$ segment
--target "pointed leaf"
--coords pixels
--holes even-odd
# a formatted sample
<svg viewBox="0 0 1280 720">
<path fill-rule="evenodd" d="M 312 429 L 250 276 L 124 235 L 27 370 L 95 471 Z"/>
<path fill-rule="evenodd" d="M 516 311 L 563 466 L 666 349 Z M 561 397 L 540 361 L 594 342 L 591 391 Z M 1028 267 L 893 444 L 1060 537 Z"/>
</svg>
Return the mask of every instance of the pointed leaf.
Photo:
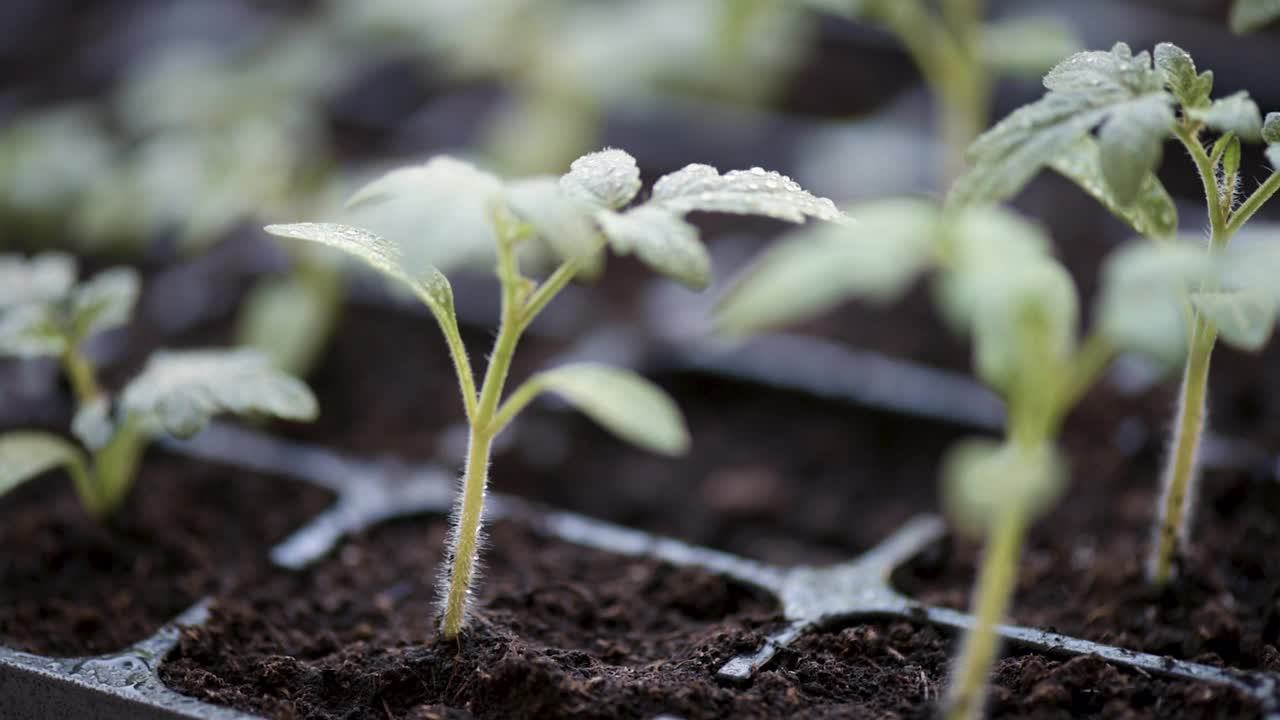
<svg viewBox="0 0 1280 720">
<path fill-rule="evenodd" d="M 1069 477 L 1068 465 L 1064 456 L 1053 446 L 1025 448 L 984 439 L 967 439 L 959 442 L 949 450 L 943 463 L 943 504 L 948 516 L 961 531 L 979 538 L 1008 510 L 1016 510 L 1034 518 L 1046 513 L 1063 493 Z"/>
<path fill-rule="evenodd" d="M 75 284 L 77 272 L 75 258 L 62 253 L 43 253 L 28 260 L 19 255 L 0 255 L 0 310 L 21 304 L 46 303 L 63 298 Z"/>
<path fill-rule="evenodd" d="M 596 219 L 615 252 L 621 255 L 634 254 L 653 269 L 694 289 L 706 288 L 711 279 L 711 261 L 706 249 L 698 237 L 697 229 L 676 214 L 661 207 L 646 204 L 621 213 L 601 210 Z"/>
<path fill-rule="evenodd" d="M 749 170 L 730 171 L 722 175 L 714 168 L 707 165 L 693 164 L 661 178 L 655 183 L 649 203 L 680 214 L 696 211 L 707 211 L 764 216 L 796 223 L 802 222 L 808 217 L 830 221 L 841 221 L 844 217 L 830 200 L 813 196 L 788 177 L 756 167 Z"/>
<path fill-rule="evenodd" d="M 801 320 L 825 311 L 848 298 L 864 298 L 886 302 L 900 296 L 914 279 L 935 261 L 939 214 L 934 204 L 916 200 L 891 200 L 854 207 L 849 214 L 857 220 L 846 224 L 819 225 L 797 231 L 765 253 L 744 274 L 720 302 L 716 316 L 721 329 L 731 334 L 747 334 Z"/>
<path fill-rule="evenodd" d="M 610 148 L 580 157 L 571 164 L 569 172 L 560 178 L 561 188 L 569 195 L 602 208 L 617 209 L 629 203 L 639 191 L 641 186 L 640 172 L 633 157 L 622 150 Z"/>
<path fill-rule="evenodd" d="M 0 435 L 0 495 L 5 494 L 20 484 L 59 467 L 67 467 L 78 487 L 83 486 L 87 475 L 86 463 L 83 453 L 73 444 L 60 437 L 48 433 L 29 431 L 18 431 Z"/>
<path fill-rule="evenodd" d="M 984 64 L 995 71 L 1014 75 L 1038 78 L 1065 57 L 1080 50 L 1080 41 L 1074 30 L 1059 18 L 1051 16 L 1024 16 L 992 21 L 982 28 L 979 50 Z"/>
<path fill-rule="evenodd" d="M 1238 33 L 1244 33 L 1259 29 L 1280 17 L 1280 0 L 1236 0 L 1231 12 L 1230 23 L 1233 30 Z"/>
<path fill-rule="evenodd" d="M 1276 299 L 1273 293 L 1264 290 L 1248 289 L 1244 290 L 1200 291 L 1191 293 L 1191 302 L 1197 310 L 1215 324 L 1223 341 L 1236 348 L 1252 352 L 1260 350 L 1267 342 L 1276 324 L 1277 310 Z"/>
<path fill-rule="evenodd" d="M 1156 239 L 1175 236 L 1178 228 L 1178 213 L 1172 198 L 1154 173 L 1148 173 L 1144 179 L 1136 197 L 1130 205 L 1124 206 L 1102 176 L 1100 149 L 1096 141 L 1087 135 L 1049 164 L 1053 169 L 1073 181 L 1095 199 L 1145 237 Z"/>
<path fill-rule="evenodd" d="M 1135 202 L 1146 178 L 1159 167 L 1164 139 L 1171 133 L 1175 118 L 1167 94 L 1145 96 L 1133 101 L 1117 105 L 1099 134 L 1102 173 L 1119 204 L 1126 208 Z"/>
<path fill-rule="evenodd" d="M 561 366 L 538 374 L 529 380 L 543 391 L 549 391 L 559 395 L 601 425 L 621 438 L 646 449 L 668 455 L 678 455 L 686 452 L 690 442 L 684 419 L 672 399 L 658 386 L 630 371 L 601 365 L 583 363 Z"/>
<path fill-rule="evenodd" d="M 1109 51 L 1088 51 L 1075 54 L 1055 66 L 1045 77 L 1044 85 L 1050 91 L 1082 94 L 1090 98 L 1095 105 L 1103 105 L 1145 94 L 1160 92 L 1163 85 L 1162 77 L 1153 69 L 1151 56 L 1146 51 L 1134 56 L 1126 43 L 1118 43 Z"/>
<path fill-rule="evenodd" d="M 274 368 L 265 356 L 253 350 L 201 350 L 158 353 L 151 358 L 143 372 L 131 381 L 122 393 L 121 404 L 125 416 L 147 423 L 153 423 L 176 437 L 188 437 L 200 431 L 214 415 L 224 412 L 240 414 L 259 413 L 290 420 L 313 420 L 318 412 L 315 398 L 303 382 Z"/>
<path fill-rule="evenodd" d="M 563 191 L 557 178 L 548 176 L 507 182 L 504 198 L 514 214 L 534 227 L 538 235 L 561 260 L 598 258 L 602 243 L 592 218 L 594 206 Z"/>
<path fill-rule="evenodd" d="M 74 326 L 71 333 L 73 338 L 85 338 L 96 333 L 128 324 L 141 289 L 141 284 L 137 271 L 130 268 L 118 267 L 100 273 L 74 290 L 71 295 L 71 321 Z"/>
<path fill-rule="evenodd" d="M 453 315 L 452 289 L 444 275 L 432 268 L 420 276 L 412 273 L 404 266 L 399 247 L 387 239 L 361 228 L 333 223 L 296 223 L 265 226 L 265 231 L 278 237 L 310 241 L 343 251 L 360 259 L 373 268 L 408 287 L 436 314 L 444 313 L 449 316 Z"/>
<path fill-rule="evenodd" d="M 1259 108 L 1246 91 L 1241 91 L 1230 96 L 1216 100 L 1207 108 L 1190 108 L 1186 110 L 1188 116 L 1203 123 L 1213 129 L 1223 133 L 1232 132 L 1244 141 L 1255 142 L 1261 140 L 1262 120 Z"/>
<path fill-rule="evenodd" d="M 1154 61 L 1166 84 L 1185 108 L 1200 108 L 1209 106 L 1213 82 L 1212 72 L 1198 74 L 1193 60 L 1187 52 L 1172 43 L 1160 43 L 1155 47 Z"/>
</svg>

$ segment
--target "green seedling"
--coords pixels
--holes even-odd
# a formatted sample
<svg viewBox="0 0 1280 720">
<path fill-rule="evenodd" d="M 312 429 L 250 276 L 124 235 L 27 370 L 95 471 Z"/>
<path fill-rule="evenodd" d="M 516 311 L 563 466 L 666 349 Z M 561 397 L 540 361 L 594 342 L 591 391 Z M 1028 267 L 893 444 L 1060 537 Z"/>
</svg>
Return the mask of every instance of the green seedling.
<svg viewBox="0 0 1280 720">
<path fill-rule="evenodd" d="M 94 334 L 128 322 L 140 288 L 136 272 L 125 267 L 108 270 L 77 286 L 75 261 L 68 256 L 50 253 L 27 260 L 17 256 L 0 256 L 0 355 L 29 357 L 58 356 L 76 395 L 78 408 L 71 429 L 88 452 L 62 436 L 40 431 L 17 431 L 0 434 L 0 494 L 58 467 L 68 470 L 83 506 L 93 517 L 108 518 L 121 506 L 133 484 L 139 462 L 151 439 L 161 433 L 187 438 L 197 433 L 219 412 L 259 413 L 292 420 L 312 420 L 318 412 L 315 399 L 303 383 L 274 369 L 264 357 L 250 350 L 158 352 L 115 399 L 98 384 L 95 367 L 82 350 L 83 342 Z"/>
<path fill-rule="evenodd" d="M 1211 354 L 1217 340 L 1252 352 L 1267 342 L 1274 324 L 1274 279 L 1223 259 L 1231 240 L 1280 188 L 1280 172 L 1274 171 L 1246 197 L 1240 199 L 1242 142 L 1268 142 L 1267 158 L 1280 169 L 1280 112 L 1264 118 L 1246 91 L 1212 100 L 1213 73 L 1198 73 L 1190 55 L 1167 42 L 1156 47 L 1153 59 L 1146 51 L 1135 56 L 1123 42 L 1107 52 L 1076 53 L 1045 76 L 1046 96 L 1014 112 L 977 140 L 969 151 L 973 168 L 957 182 L 949 201 L 956 206 L 1006 199 L 1026 184 L 1042 167 L 1049 166 L 1068 176 L 1146 237 L 1165 241 L 1177 233 L 1177 212 L 1156 175 L 1165 141 L 1173 138 L 1184 146 L 1203 180 L 1211 236 L 1199 251 L 1204 261 L 1235 265 L 1208 272 L 1187 298 L 1187 330 L 1182 350 L 1163 348 L 1159 355 L 1185 358 L 1183 379 L 1148 571 L 1154 585 L 1168 584 L 1186 540 L 1200 441 L 1205 422 L 1205 401 Z"/>
<path fill-rule="evenodd" d="M 985 694 L 985 683 L 998 648 L 995 626 L 1006 616 L 1027 527 L 1053 505 L 1066 483 L 1069 464 L 1055 445 L 1063 419 L 1108 366 L 1117 347 L 1160 349 L 1178 345 L 1186 330 L 1179 310 L 1188 288 L 1226 267 L 1249 267 L 1249 262 L 1206 261 L 1202 251 L 1192 246 L 1140 243 L 1124 247 L 1109 257 L 1093 330 L 1084 339 L 1078 339 L 1079 303 L 1072 279 L 1050 253 L 1050 239 L 1036 226 L 994 206 L 941 210 L 927 201 L 900 198 L 848 209 L 855 222 L 840 226 L 821 226 L 796 233 L 763 255 L 720 301 L 720 327 L 733 334 L 751 333 L 817 315 L 852 297 L 886 304 L 899 297 L 924 274 L 932 273 L 932 289 L 946 318 L 973 339 L 975 374 L 1004 398 L 1007 410 L 1004 439 L 965 439 L 950 451 L 943 465 L 943 503 L 957 530 L 985 538 L 986 550 L 973 598 L 974 627 L 966 637 L 946 701 L 948 718 L 979 717 Z"/>
<path fill-rule="evenodd" d="M 634 158 L 619 150 L 607 150 L 578 158 L 566 175 L 506 181 L 451 157 L 438 157 L 423 165 L 393 171 L 354 195 L 351 204 L 390 203 L 404 197 L 421 206 L 425 224 L 411 241 L 394 242 L 364 229 L 336 224 L 274 225 L 266 229 L 274 235 L 321 243 L 350 253 L 409 289 L 426 305 L 442 330 L 453 361 L 470 430 L 468 454 L 450 540 L 441 607 L 443 636 L 453 638 L 464 628 L 477 560 L 492 441 L 542 392 L 553 392 L 625 440 L 659 453 L 682 454 L 690 443 L 683 419 L 671 399 L 655 385 L 628 371 L 592 364 L 571 364 L 534 374 L 503 399 L 511 364 L 519 339 L 556 295 L 577 276 L 599 273 L 606 245 L 619 254 L 633 254 L 653 269 L 696 289 L 710 282 L 710 260 L 694 226 L 683 218 L 693 210 L 758 215 L 799 223 L 810 217 L 838 221 L 842 217 L 830 201 L 813 197 L 787 178 L 758 168 L 721 174 L 707 165 L 691 165 L 657 180 L 647 201 L 632 205 L 642 185 Z M 502 293 L 500 325 L 483 379 L 478 388 L 458 328 L 450 282 L 434 265 L 439 256 L 473 251 L 486 242 L 494 255 Z M 520 264 L 549 255 L 556 268 L 540 282 L 526 275 Z"/>
<path fill-rule="evenodd" d="M 984 21 L 987 0 L 806 0 L 814 8 L 881 25 L 899 39 L 937 103 L 940 140 L 945 152 L 943 187 L 947 186 L 966 169 L 964 154 L 971 142 L 987 127 L 991 95 L 996 80 L 1002 76 L 1037 78 L 1064 56 L 1081 48 L 1073 31 L 1057 18 L 1038 14 Z"/>
</svg>

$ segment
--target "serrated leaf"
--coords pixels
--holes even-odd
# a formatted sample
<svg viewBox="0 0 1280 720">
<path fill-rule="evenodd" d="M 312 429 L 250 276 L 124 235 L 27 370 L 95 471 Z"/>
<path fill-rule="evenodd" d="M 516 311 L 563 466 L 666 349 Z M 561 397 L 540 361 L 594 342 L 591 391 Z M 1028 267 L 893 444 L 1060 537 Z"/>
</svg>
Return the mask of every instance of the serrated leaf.
<svg viewBox="0 0 1280 720">
<path fill-rule="evenodd" d="M 1203 291 L 1192 292 L 1190 296 L 1193 306 L 1217 327 L 1219 337 L 1228 344 L 1239 349 L 1254 352 L 1262 348 L 1267 342 L 1276 324 L 1277 310 L 1277 301 L 1274 293 L 1258 289 Z"/>
<path fill-rule="evenodd" d="M 504 197 L 509 207 L 515 215 L 532 226 L 541 238 L 561 260 L 574 259 L 589 263 L 595 257 L 594 267 L 599 268 L 602 243 L 592 218 L 594 206 L 563 191 L 557 178 L 548 176 L 507 182 Z"/>
<path fill-rule="evenodd" d="M 1175 118 L 1167 96 L 1158 94 L 1143 97 L 1116 106 L 1099 133 L 1099 140 L 1102 174 L 1119 204 L 1126 208 L 1136 201 L 1146 178 L 1158 168 L 1162 154 L 1163 141 L 1172 131 Z"/>
<path fill-rule="evenodd" d="M 1188 335 L 1187 298 L 1189 291 L 1212 278 L 1212 260 L 1203 247 L 1190 242 L 1160 243 L 1139 242 L 1127 245 L 1112 253 L 1105 261 L 1097 316 L 1103 333 L 1119 348 L 1144 354 L 1171 367 L 1184 358 Z"/>
<path fill-rule="evenodd" d="M 1047 445 L 1033 448 L 1025 448 L 984 439 L 967 439 L 959 442 L 948 451 L 943 463 L 943 505 L 952 522 L 963 532 L 979 537 L 1007 511 L 1013 509 L 1034 518 L 1048 511 L 1065 490 L 1069 475 L 1067 460 L 1055 447 Z"/>
<path fill-rule="evenodd" d="M 640 173 L 634 158 L 622 150 L 610 148 L 580 157 L 571 164 L 570 171 L 560 178 L 559 184 L 567 195 L 603 208 L 617 209 L 629 203 L 639 191 L 641 186 Z"/>
<path fill-rule="evenodd" d="M 1255 142 L 1261 140 L 1262 119 L 1259 108 L 1246 91 L 1241 91 L 1228 97 L 1216 100 L 1207 108 L 1186 108 L 1187 115 L 1213 129 L 1223 133 L 1232 132 L 1244 141 Z"/>
<path fill-rule="evenodd" d="M 424 277 L 434 268 L 447 273 L 456 268 L 489 265 L 495 256 L 496 238 L 491 216 L 492 204 L 502 195 L 503 183 L 498 177 L 450 156 L 436 156 L 424 164 L 393 170 L 356 192 L 349 202 L 343 221 L 375 233 L 400 246 L 404 268 Z"/>
<path fill-rule="evenodd" d="M 1213 83 L 1212 72 L 1198 73 L 1192 57 L 1179 47 L 1170 43 L 1160 43 L 1155 48 L 1154 61 L 1164 80 L 1180 103 L 1187 108 L 1200 108 L 1209 106 Z"/>
<path fill-rule="evenodd" d="M 1266 115 L 1261 135 L 1264 142 L 1269 143 L 1280 143 L 1280 112 L 1271 112 Z"/>
<path fill-rule="evenodd" d="M 1123 206 L 1102 175 L 1100 151 L 1097 142 L 1087 135 L 1062 154 L 1050 162 L 1050 167 L 1074 182 L 1097 201 L 1143 236 L 1156 239 L 1172 237 L 1177 233 L 1179 220 L 1176 206 L 1172 198 L 1154 173 L 1150 173 L 1145 177 L 1136 197 L 1130 205 Z"/>
<path fill-rule="evenodd" d="M 1080 49 L 1080 42 L 1074 30 L 1059 18 L 1051 16 L 1025 16 L 993 21 L 982 27 L 979 50 L 984 64 L 995 71 L 1014 75 L 1038 78 L 1062 59 Z"/>
<path fill-rule="evenodd" d="M 649 203 L 680 214 L 696 211 L 705 211 L 764 216 L 786 221 L 799 223 L 810 217 L 828 221 L 842 221 L 844 217 L 831 200 L 814 196 L 803 189 L 789 177 L 757 167 L 746 170 L 731 171 L 721 175 L 713 166 L 692 164 L 657 180 Z"/>
<path fill-rule="evenodd" d="M 75 283 L 77 271 L 75 258 L 62 253 L 42 253 L 29 259 L 13 254 L 0 255 L 0 310 L 22 304 L 41 304 L 56 301 L 66 296 Z"/>
<path fill-rule="evenodd" d="M 200 431 L 214 415 L 224 412 L 240 414 L 257 413 L 285 419 L 305 421 L 314 419 L 318 412 L 316 400 L 303 382 L 273 367 L 267 357 L 253 350 L 200 350 L 158 353 L 152 356 L 143 372 L 131 381 L 121 395 L 121 408 L 126 417 L 144 423 L 153 424 L 176 437 L 189 437 Z"/>
<path fill-rule="evenodd" d="M 687 452 L 690 442 L 684 419 L 675 403 L 660 387 L 630 371 L 602 365 L 584 363 L 561 366 L 535 375 L 529 382 L 544 391 L 557 394 L 611 432 L 633 444 L 661 454 L 676 455 Z"/>
<path fill-rule="evenodd" d="M 711 261 L 706 249 L 699 238 L 697 229 L 678 215 L 660 207 L 646 204 L 621 213 L 604 210 L 597 214 L 597 222 L 615 252 L 621 255 L 634 254 L 653 269 L 694 289 L 704 289 L 711 281 Z"/>
<path fill-rule="evenodd" d="M 748 334 L 814 316 L 849 298 L 864 298 L 882 302 L 894 299 L 906 290 L 911 281 L 930 266 L 936 257 L 939 211 L 933 204 L 916 200 L 892 200 L 853 207 L 849 214 L 857 220 L 846 224 L 824 224 L 796 231 L 762 255 L 733 286 L 719 304 L 717 312 L 718 325 L 729 334 Z"/>
<path fill-rule="evenodd" d="M 119 267 L 104 271 L 73 290 L 70 296 L 71 337 L 76 339 L 85 338 L 97 333 L 127 324 L 131 317 L 141 289 L 141 282 L 137 272 L 130 268 Z"/>
<path fill-rule="evenodd" d="M 80 487 L 88 476 L 84 456 L 76 446 L 60 437 L 48 433 L 29 431 L 18 431 L 0 435 L 0 495 L 7 493 L 20 484 L 60 467 L 66 467 Z"/>
<path fill-rule="evenodd" d="M 396 244 L 370 231 L 356 227 L 334 223 L 295 223 L 269 225 L 265 227 L 265 232 L 279 237 L 309 241 L 341 250 L 362 260 L 368 265 L 409 288 L 435 313 L 453 316 L 452 288 L 443 274 L 433 268 L 422 274 L 411 273 L 404 265 L 400 249 Z"/>
<path fill-rule="evenodd" d="M 1096 105 L 1103 105 L 1145 94 L 1160 92 L 1163 84 L 1162 78 L 1153 70 L 1151 56 L 1144 51 L 1135 56 L 1127 44 L 1118 42 L 1110 51 L 1088 51 L 1075 54 L 1055 66 L 1044 78 L 1044 85 L 1049 91 L 1084 94 Z"/>
<path fill-rule="evenodd" d="M 1236 0 L 1231 12 L 1230 23 L 1233 30 L 1238 33 L 1244 33 L 1259 29 L 1280 17 L 1280 0 Z"/>
</svg>

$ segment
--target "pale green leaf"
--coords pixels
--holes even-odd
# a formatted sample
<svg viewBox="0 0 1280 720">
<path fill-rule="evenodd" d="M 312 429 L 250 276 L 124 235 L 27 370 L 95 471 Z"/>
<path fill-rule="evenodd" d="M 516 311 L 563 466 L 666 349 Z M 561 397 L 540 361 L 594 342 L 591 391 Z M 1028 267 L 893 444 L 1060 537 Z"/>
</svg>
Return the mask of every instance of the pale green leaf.
<svg viewBox="0 0 1280 720">
<path fill-rule="evenodd" d="M 1239 34 L 1259 29 L 1280 17 L 1280 0 L 1236 0 L 1231 12 L 1230 21 L 1232 29 Z"/>
<path fill-rule="evenodd" d="M 67 345 L 67 334 L 56 307 L 43 304 L 21 305 L 0 311 L 0 356 L 35 357 L 61 354 Z"/>
<path fill-rule="evenodd" d="M 1190 242 L 1162 243 L 1139 242 L 1129 244 L 1112 253 L 1104 263 L 1098 318 L 1101 330 L 1119 348 L 1144 354 L 1171 367 L 1185 356 L 1189 322 L 1187 311 L 1188 292 L 1213 276 L 1212 260 L 1203 247 Z"/>
<path fill-rule="evenodd" d="M 56 301 L 66 296 L 75 284 L 77 271 L 75 259 L 71 256 L 61 253 L 48 252 L 27 259 L 19 255 L 5 254 L 0 256 L 0 310 L 17 305 L 34 303 L 41 304 Z"/>
<path fill-rule="evenodd" d="M 1262 138 L 1265 143 L 1280 143 L 1280 112 L 1272 112 L 1267 114 L 1262 131 Z"/>
<path fill-rule="evenodd" d="M 537 234 L 561 260 L 574 259 L 584 261 L 599 257 L 602 241 L 593 221 L 594 205 L 564 192 L 557 178 L 547 176 L 507 182 L 505 193 L 505 201 L 516 216 L 533 227 Z"/>
<path fill-rule="evenodd" d="M 602 209 L 597 215 L 597 221 L 614 251 L 621 255 L 634 254 L 653 269 L 694 289 L 706 288 L 711 278 L 711 261 L 706 249 L 698 237 L 697 229 L 678 215 L 661 207 L 645 204 L 620 213 Z"/>
<path fill-rule="evenodd" d="M 610 148 L 580 157 L 571 164 L 570 171 L 560 178 L 560 186 L 568 195 L 603 208 L 618 209 L 631 201 L 639 191 L 641 186 L 640 172 L 633 157 L 622 150 Z"/>
<path fill-rule="evenodd" d="M 1266 156 L 1274 171 L 1280 171 L 1280 143 L 1274 143 L 1269 145 L 1266 151 Z"/>
<path fill-rule="evenodd" d="M 658 386 L 630 371 L 601 365 L 583 363 L 561 366 L 538 374 L 529 381 L 540 389 L 557 394 L 611 432 L 636 445 L 658 453 L 676 455 L 687 452 L 690 442 L 688 431 L 681 413 L 671 398 Z"/>
<path fill-rule="evenodd" d="M 973 345 L 976 373 L 986 384 L 1010 394 L 1027 385 L 1015 382 L 1019 378 L 1026 380 L 1029 372 L 1037 381 L 1032 386 L 1039 386 L 1056 380 L 1052 376 L 1070 356 L 1074 348 L 1079 319 L 1079 301 L 1072 278 L 1058 262 L 1045 255 L 1037 261 L 985 267 L 974 273 L 977 292 Z"/>
<path fill-rule="evenodd" d="M 436 314 L 453 315 L 452 289 L 444 275 L 433 268 L 420 275 L 411 272 L 405 267 L 399 247 L 393 242 L 362 228 L 333 223 L 295 223 L 270 225 L 265 228 L 266 232 L 279 237 L 309 241 L 341 250 L 360 259 L 373 268 L 408 287 Z"/>
<path fill-rule="evenodd" d="M 1059 18 L 1051 16 L 1023 16 L 990 22 L 982 28 L 979 48 L 984 64 L 995 71 L 1014 75 L 1038 78 L 1062 59 L 1080 49 L 1080 41 L 1074 30 Z"/>
<path fill-rule="evenodd" d="M 1179 47 L 1170 43 L 1160 43 L 1155 48 L 1154 61 L 1166 84 L 1185 108 L 1202 108 L 1210 105 L 1210 96 L 1213 86 L 1213 75 L 1211 71 L 1198 74 L 1193 60 L 1189 54 Z"/>
<path fill-rule="evenodd" d="M 501 198 L 503 183 L 498 177 L 450 156 L 436 156 L 424 164 L 393 170 L 356 192 L 349 202 L 344 222 L 367 229 L 400 246 L 405 268 L 426 275 L 432 268 L 447 273 L 456 268 L 491 265 L 496 251 L 496 236 L 492 221 L 492 205 Z"/>
<path fill-rule="evenodd" d="M 152 356 L 143 372 L 130 382 L 121 395 L 121 406 L 125 416 L 147 424 L 153 423 L 176 437 L 188 437 L 200 431 L 214 415 L 224 412 L 239 414 L 257 413 L 290 420 L 312 420 L 318 415 L 315 397 L 303 382 L 275 368 L 265 356 L 253 350 L 200 350 L 158 353 Z"/>
<path fill-rule="evenodd" d="M 137 272 L 131 268 L 117 267 L 102 272 L 73 290 L 70 296 L 70 306 L 71 338 L 84 338 L 97 333 L 127 324 L 131 317 L 141 289 L 141 283 Z"/>
<path fill-rule="evenodd" d="M 1051 91 L 1082 94 L 1090 98 L 1095 105 L 1103 105 L 1145 94 L 1160 92 L 1164 81 L 1153 68 L 1150 55 L 1144 51 L 1135 57 L 1127 44 L 1118 42 L 1110 51 L 1088 51 L 1075 54 L 1055 66 L 1044 78 L 1044 86 Z"/>
<path fill-rule="evenodd" d="M 1215 100 L 1208 108 L 1191 108 L 1186 110 L 1187 115 L 1213 129 L 1223 133 L 1232 132 L 1244 141 L 1255 142 L 1261 140 L 1262 120 L 1259 108 L 1246 91 L 1241 91 L 1228 97 Z"/>
<path fill-rule="evenodd" d="M 1204 291 L 1192 292 L 1190 296 L 1193 306 L 1217 327 L 1219 337 L 1230 346 L 1253 352 L 1260 350 L 1269 339 L 1276 323 L 1277 303 L 1274 293 L 1259 289 L 1244 289 L 1240 290 Z"/>
<path fill-rule="evenodd" d="M 1142 235 L 1151 238 L 1168 238 L 1176 234 L 1178 227 L 1178 213 L 1172 198 L 1154 173 L 1147 174 L 1134 201 L 1128 206 L 1123 205 L 1102 176 L 1100 149 L 1093 138 L 1086 136 L 1049 164 L 1053 169 L 1074 182 L 1096 200 Z"/>
<path fill-rule="evenodd" d="M 86 447 L 96 451 L 100 450 L 108 445 L 116 431 L 114 420 L 111 415 L 111 402 L 106 396 L 98 396 L 81 406 L 73 416 L 71 431 Z"/>
<path fill-rule="evenodd" d="M 17 431 L 0 435 L 0 496 L 26 481 L 33 479 L 49 471 L 62 467 L 67 468 L 80 487 L 88 476 L 84 455 L 75 445 L 53 434 L 31 431 Z"/>
<path fill-rule="evenodd" d="M 1099 132 L 1099 141 L 1102 173 L 1119 204 L 1126 208 L 1136 201 L 1146 178 L 1158 168 L 1162 154 L 1163 141 L 1172 131 L 1175 117 L 1167 95 L 1159 94 L 1146 96 L 1115 106 L 1109 118 Z"/>
<path fill-rule="evenodd" d="M 863 298 L 884 303 L 901 295 L 915 277 L 929 268 L 935 258 L 939 229 L 939 211 L 932 203 L 916 200 L 889 200 L 850 208 L 854 221 L 844 224 L 824 224 L 796 231 L 762 255 L 744 274 L 720 302 L 717 314 L 720 327 L 731 334 L 747 334 L 801 320 L 825 311 L 848 298 Z"/>
<path fill-rule="evenodd" d="M 942 467 L 943 506 L 958 530 L 980 538 L 1005 512 L 1012 511 L 1034 518 L 1048 511 L 1064 491 L 1069 477 L 1068 463 L 1059 450 L 1051 445 L 1025 448 L 984 439 L 967 439 L 959 442 L 948 451 Z"/>
<path fill-rule="evenodd" d="M 680 214 L 696 211 L 706 211 L 763 216 L 798 223 L 809 217 L 830 221 L 842 221 L 844 217 L 831 200 L 813 196 L 788 177 L 756 167 L 749 170 L 730 171 L 722 175 L 714 168 L 707 165 L 691 164 L 680 170 L 664 176 L 655 183 L 649 203 Z"/>
</svg>

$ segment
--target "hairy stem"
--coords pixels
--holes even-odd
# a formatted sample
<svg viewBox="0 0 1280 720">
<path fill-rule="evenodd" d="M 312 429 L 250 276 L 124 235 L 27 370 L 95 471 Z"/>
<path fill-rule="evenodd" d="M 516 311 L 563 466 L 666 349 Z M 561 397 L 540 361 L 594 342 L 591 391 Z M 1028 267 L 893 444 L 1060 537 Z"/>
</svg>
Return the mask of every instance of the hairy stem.
<svg viewBox="0 0 1280 720">
<path fill-rule="evenodd" d="M 986 683 L 998 649 L 998 638 L 994 629 L 1006 616 L 1013 590 L 1026 524 L 1025 516 L 1020 508 L 1008 508 L 991 528 L 973 602 L 974 624 L 967 634 L 952 679 L 945 706 L 945 717 L 949 720 L 969 720 L 980 717 L 985 697 Z"/>
<path fill-rule="evenodd" d="M 62 352 L 61 361 L 76 398 L 78 407 L 83 407 L 98 397 L 101 391 L 96 379 L 95 371 L 91 363 L 84 356 L 76 345 L 70 345 Z"/>
<path fill-rule="evenodd" d="M 1248 198 L 1232 213 L 1226 228 L 1228 235 L 1233 234 L 1241 228 L 1258 210 L 1280 190 L 1280 170 L 1277 170 Z"/>
<path fill-rule="evenodd" d="M 1221 193 L 1217 181 L 1214 164 L 1196 135 L 1193 131 L 1181 125 L 1176 125 L 1175 134 L 1190 154 L 1199 172 L 1203 184 L 1212 228 L 1216 237 L 1226 230 L 1225 214 L 1222 205 Z"/>
<path fill-rule="evenodd" d="M 1216 338 L 1216 329 L 1205 318 L 1196 315 L 1190 352 L 1181 388 L 1171 454 L 1163 477 L 1159 519 L 1148 564 L 1149 581 L 1158 586 L 1166 585 L 1172 577 L 1174 560 L 1186 536 L 1186 526 L 1192 501 L 1194 481 L 1197 471 L 1200 440 L 1204 425 L 1208 375 L 1212 351 Z"/>
<path fill-rule="evenodd" d="M 444 599 L 442 631 L 445 638 L 456 638 L 466 622 L 469 599 L 479 550 L 480 532 L 492 437 L 473 425 L 470 435 L 468 457 L 463 479 L 463 495 L 454 520 L 450 554 L 452 563 L 447 594 Z"/>
</svg>

